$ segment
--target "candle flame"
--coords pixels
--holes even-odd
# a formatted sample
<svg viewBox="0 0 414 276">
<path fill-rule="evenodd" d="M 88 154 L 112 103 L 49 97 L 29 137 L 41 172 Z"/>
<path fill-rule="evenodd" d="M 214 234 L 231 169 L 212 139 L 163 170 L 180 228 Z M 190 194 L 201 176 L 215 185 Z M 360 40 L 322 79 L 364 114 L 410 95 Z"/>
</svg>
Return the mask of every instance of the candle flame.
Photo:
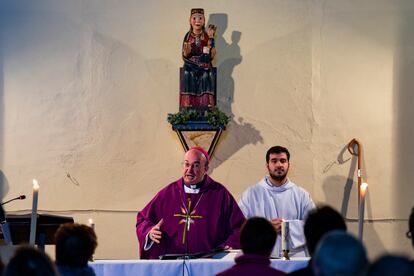
<svg viewBox="0 0 414 276">
<path fill-rule="evenodd" d="M 367 183 L 362 183 L 360 187 L 361 189 L 361 191 L 365 191 L 367 189 L 368 185 Z"/>
<path fill-rule="evenodd" d="M 33 188 L 34 190 L 38 190 L 39 188 L 38 181 L 35 179 L 33 179 Z"/>
<path fill-rule="evenodd" d="M 93 220 L 90 218 L 89 217 L 88 222 L 89 224 L 93 224 Z"/>
</svg>

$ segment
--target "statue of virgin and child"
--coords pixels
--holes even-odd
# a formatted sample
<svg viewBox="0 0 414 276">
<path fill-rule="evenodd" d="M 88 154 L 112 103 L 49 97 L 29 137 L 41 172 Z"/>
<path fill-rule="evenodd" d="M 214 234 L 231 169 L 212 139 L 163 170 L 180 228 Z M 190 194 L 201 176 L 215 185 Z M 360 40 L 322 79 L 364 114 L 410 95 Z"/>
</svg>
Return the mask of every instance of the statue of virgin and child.
<svg viewBox="0 0 414 276">
<path fill-rule="evenodd" d="M 180 83 L 180 110 L 191 108 L 200 111 L 204 111 L 216 106 L 216 80 L 217 72 L 216 68 L 212 66 L 212 61 L 216 55 L 216 51 L 214 38 L 216 26 L 210 24 L 206 30 L 205 23 L 205 19 L 204 10 L 200 8 L 193 8 L 191 12 L 189 21 L 190 25 L 190 29 L 185 35 L 182 47 L 182 56 L 184 64 L 181 70 Z"/>
</svg>

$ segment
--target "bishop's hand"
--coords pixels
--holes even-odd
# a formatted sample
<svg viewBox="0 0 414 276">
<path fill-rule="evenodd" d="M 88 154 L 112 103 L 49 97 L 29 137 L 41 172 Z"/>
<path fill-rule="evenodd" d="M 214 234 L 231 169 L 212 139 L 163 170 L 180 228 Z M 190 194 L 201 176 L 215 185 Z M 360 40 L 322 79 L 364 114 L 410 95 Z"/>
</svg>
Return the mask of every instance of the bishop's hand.
<svg viewBox="0 0 414 276">
<path fill-rule="evenodd" d="M 163 219 L 162 219 L 152 228 L 151 229 L 148 234 L 149 238 L 156 243 L 159 244 L 162 237 L 162 232 L 160 230 L 161 225 L 163 224 Z"/>
</svg>

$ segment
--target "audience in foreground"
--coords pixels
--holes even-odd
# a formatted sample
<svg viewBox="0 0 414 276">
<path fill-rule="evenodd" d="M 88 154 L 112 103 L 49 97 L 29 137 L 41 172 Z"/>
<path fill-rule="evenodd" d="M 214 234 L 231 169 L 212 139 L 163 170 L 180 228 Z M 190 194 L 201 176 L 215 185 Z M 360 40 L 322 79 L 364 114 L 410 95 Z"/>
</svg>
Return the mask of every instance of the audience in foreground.
<svg viewBox="0 0 414 276">
<path fill-rule="evenodd" d="M 22 246 L 17 249 L 7 265 L 4 272 L 3 276 L 58 276 L 56 269 L 51 259 L 44 253 L 30 246 Z"/>
<path fill-rule="evenodd" d="M 306 218 L 304 228 L 304 233 L 308 250 L 311 257 L 313 256 L 317 245 L 321 238 L 327 233 L 334 230 L 341 230 L 346 231 L 347 227 L 345 222 L 341 214 L 331 207 L 326 205 L 316 207 L 318 208 L 311 210 Z M 293 272 L 288 275 L 302 276 L 309 275 L 314 275 L 311 264 L 312 258 L 306 267 Z"/>
<path fill-rule="evenodd" d="M 94 276 L 95 274 L 93 269 L 88 266 L 88 261 L 92 259 L 94 253 L 97 246 L 97 238 L 94 230 L 90 227 L 85 225 L 74 223 L 68 223 L 60 226 L 55 234 L 56 248 L 55 246 L 57 268 L 61 276 Z"/>
<path fill-rule="evenodd" d="M 414 264 L 410 262 L 408 258 L 402 256 L 388 255 L 384 255 L 371 264 L 366 275 L 369 276 L 392 276 L 396 275 L 401 276 L 410 276 L 414 275 Z"/>
<path fill-rule="evenodd" d="M 277 235 L 276 231 L 270 222 L 264 218 L 258 217 L 253 217 L 246 221 L 241 228 L 240 241 L 243 254 L 235 259 L 236 264 L 232 267 L 216 275 L 219 276 L 228 276 L 259 275 L 263 276 L 270 275 L 284 275 L 284 273 L 271 267 L 271 263 L 269 258 L 275 243 Z"/>
<path fill-rule="evenodd" d="M 336 230 L 330 232 L 323 237 L 318 244 L 313 257 L 312 267 L 315 275 L 320 276 L 336 275 L 347 276 L 353 276 L 364 275 L 365 272 L 368 265 L 368 261 L 365 249 L 362 243 L 352 235 L 349 234 L 343 231 Z"/>
</svg>

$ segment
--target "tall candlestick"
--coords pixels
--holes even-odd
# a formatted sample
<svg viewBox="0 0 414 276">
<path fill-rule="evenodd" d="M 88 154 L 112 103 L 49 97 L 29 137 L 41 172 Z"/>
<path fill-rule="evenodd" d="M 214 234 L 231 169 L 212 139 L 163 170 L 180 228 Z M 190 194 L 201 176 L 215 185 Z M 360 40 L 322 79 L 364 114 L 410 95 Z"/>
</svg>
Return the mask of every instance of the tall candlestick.
<svg viewBox="0 0 414 276">
<path fill-rule="evenodd" d="M 94 231 L 95 229 L 95 225 L 91 217 L 90 219 L 89 217 L 88 221 L 89 227 L 91 227 Z"/>
<path fill-rule="evenodd" d="M 282 256 L 284 259 L 289 260 L 289 254 L 288 256 L 289 251 L 288 240 L 289 226 L 289 222 L 285 220 L 282 220 L 281 227 L 281 233 L 282 251 Z"/>
<path fill-rule="evenodd" d="M 92 218 L 89 218 L 88 221 L 88 225 L 91 229 L 92 228 L 93 231 L 95 231 L 95 223 L 94 223 Z M 94 260 L 94 256 L 92 255 L 89 260 L 89 261 L 93 262 Z"/>
<path fill-rule="evenodd" d="M 360 198 L 359 215 L 359 219 L 358 236 L 361 241 L 363 238 L 363 230 L 364 216 L 364 212 L 365 202 L 366 192 L 368 185 L 367 183 L 362 183 L 360 187 Z"/>
<path fill-rule="evenodd" d="M 33 179 L 33 196 L 32 209 L 31 218 L 30 235 L 29 244 L 31 245 L 35 245 L 36 237 L 37 216 L 37 210 L 38 200 L 39 188 L 38 181 L 35 179 Z"/>
</svg>

